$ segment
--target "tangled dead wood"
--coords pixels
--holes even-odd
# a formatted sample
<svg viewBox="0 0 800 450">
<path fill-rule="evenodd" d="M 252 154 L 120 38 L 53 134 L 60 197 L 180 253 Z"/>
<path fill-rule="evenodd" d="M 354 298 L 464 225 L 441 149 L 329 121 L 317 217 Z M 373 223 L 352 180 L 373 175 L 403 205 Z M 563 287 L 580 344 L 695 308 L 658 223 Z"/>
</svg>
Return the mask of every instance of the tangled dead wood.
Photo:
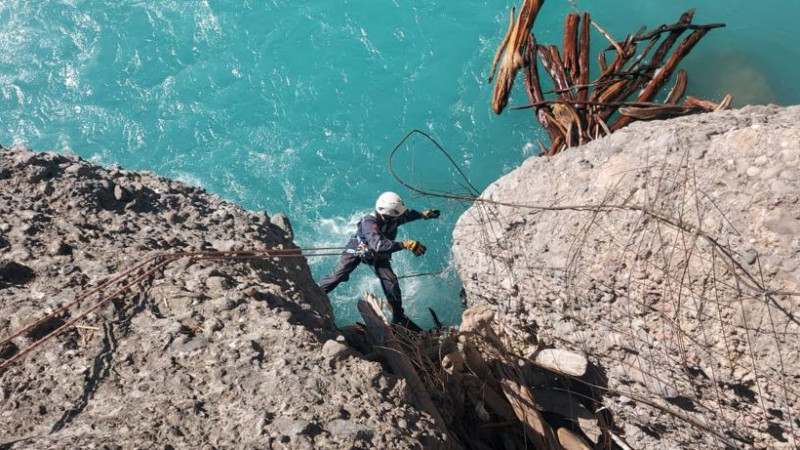
<svg viewBox="0 0 800 450">
<path fill-rule="evenodd" d="M 549 148 L 540 143 L 542 154 L 551 155 L 609 134 L 636 120 L 654 120 L 729 108 L 733 97 L 729 94 L 718 104 L 689 96 L 682 104 L 678 104 L 687 89 L 688 75 L 683 69 L 677 72 L 675 84 L 662 104 L 653 101 L 672 76 L 681 61 L 710 30 L 725 26 L 721 24 L 693 25 L 694 9 L 685 12 L 676 23 L 629 35 L 622 41 L 616 41 L 590 18 L 589 13 L 567 15 L 564 28 L 562 52 L 554 45 L 540 45 L 530 30 L 544 2 L 540 0 L 524 0 L 517 21 L 512 16 L 509 30 L 494 58 L 489 81 L 493 78 L 497 62 L 501 61 L 498 79 L 493 92 L 492 108 L 499 115 L 506 106 L 517 71 L 524 69 L 526 88 L 530 101 L 529 105 L 511 109 L 533 109 L 537 119 L 549 136 Z M 589 82 L 591 70 L 589 60 L 591 32 L 591 24 L 612 43 L 598 55 L 599 78 Z M 553 90 L 544 92 L 539 74 L 539 63 L 551 78 Z M 688 31 L 692 32 L 672 51 L 681 35 Z M 555 94 L 556 98 L 546 98 L 544 94 Z M 646 43 L 640 53 L 637 46 Z M 609 53 L 614 58 L 608 63 Z"/>
<path fill-rule="evenodd" d="M 523 449 L 530 445 L 543 449 L 567 449 L 612 448 L 615 442 L 625 444 L 615 433 L 612 418 L 603 405 L 600 387 L 604 383 L 599 373 L 582 355 L 561 349 L 545 349 L 532 334 L 511 329 L 495 319 L 494 311 L 487 307 L 472 308 L 465 311 L 460 329 L 437 333 L 413 333 L 403 328 L 392 328 L 383 317 L 379 300 L 368 293 L 358 306 L 366 325 L 361 328 L 347 328 L 348 341 L 359 340 L 356 346 L 366 353 L 377 353 L 391 368 L 392 372 L 406 380 L 409 400 L 422 410 L 427 412 L 449 437 L 450 448 L 486 448 Z"/>
</svg>

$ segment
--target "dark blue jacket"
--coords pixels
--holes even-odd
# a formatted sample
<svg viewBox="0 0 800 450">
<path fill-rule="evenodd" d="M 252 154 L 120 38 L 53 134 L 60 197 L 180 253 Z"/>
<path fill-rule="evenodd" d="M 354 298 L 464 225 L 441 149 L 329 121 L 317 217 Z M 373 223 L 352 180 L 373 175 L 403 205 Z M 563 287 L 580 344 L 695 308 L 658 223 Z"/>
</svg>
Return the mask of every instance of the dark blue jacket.
<svg viewBox="0 0 800 450">
<path fill-rule="evenodd" d="M 363 241 L 369 249 L 380 254 L 377 257 L 391 259 L 391 253 L 404 249 L 402 242 L 395 241 L 397 235 L 398 227 L 403 224 L 417 220 L 422 219 L 422 214 L 415 210 L 408 210 L 396 219 L 392 220 L 384 221 L 377 212 L 373 212 L 363 217 L 358 223 L 357 228 L 357 232 L 348 243 L 347 248 L 352 249 L 357 249 L 359 242 Z"/>
</svg>

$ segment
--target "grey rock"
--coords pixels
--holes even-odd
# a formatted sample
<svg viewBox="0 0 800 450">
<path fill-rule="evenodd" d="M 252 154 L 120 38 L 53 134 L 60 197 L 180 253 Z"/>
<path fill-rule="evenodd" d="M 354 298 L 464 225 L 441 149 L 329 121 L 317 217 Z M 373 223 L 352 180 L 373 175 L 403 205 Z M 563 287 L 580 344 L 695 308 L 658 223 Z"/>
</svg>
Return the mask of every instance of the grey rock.
<svg viewBox="0 0 800 450">
<path fill-rule="evenodd" d="M 782 209 L 777 209 L 768 214 L 765 219 L 764 224 L 766 228 L 775 233 L 785 235 L 796 235 L 800 230 L 800 219 L 793 215 Z"/>
<path fill-rule="evenodd" d="M 13 162 L 17 165 L 25 165 L 27 164 L 36 157 L 36 153 L 35 153 L 28 147 L 24 145 L 13 145 L 10 150 L 13 155 Z"/>
<path fill-rule="evenodd" d="M 757 259 L 757 252 L 751 249 L 746 251 L 742 254 L 743 259 L 746 264 L 751 265 L 755 263 Z"/>
<path fill-rule="evenodd" d="M 291 224 L 289 220 L 285 215 L 279 213 L 274 215 L 270 218 L 270 222 L 283 232 L 284 236 L 291 241 L 294 237 L 293 230 Z"/>
<path fill-rule="evenodd" d="M 113 194 L 115 199 L 120 202 L 127 202 L 132 199 L 132 195 L 128 190 L 117 184 L 113 189 Z"/>
<path fill-rule="evenodd" d="M 470 305 L 485 304 L 519 329 L 537 328 L 544 344 L 581 350 L 608 375 L 609 386 L 698 414 L 707 399 L 718 398 L 714 383 L 686 366 L 715 368 L 710 378 L 729 377 L 736 388 L 727 389 L 715 408 L 714 421 L 723 433 L 742 434 L 755 448 L 779 448 L 785 443 L 764 430 L 775 426 L 792 429 L 788 418 L 766 418 L 755 411 L 781 408 L 780 388 L 753 390 L 745 386 L 774 386 L 774 380 L 800 379 L 800 331 L 790 311 L 796 311 L 797 297 L 772 294 L 767 309 L 761 287 L 780 292 L 800 292 L 797 257 L 800 228 L 800 182 L 794 174 L 800 151 L 800 107 L 781 108 L 770 105 L 649 123 L 636 123 L 600 140 L 551 158 L 532 158 L 485 189 L 480 198 L 502 200 L 506 205 L 479 203 L 460 217 L 453 234 L 453 256 Z M 615 417 L 647 417 L 651 427 L 664 427 L 657 441 L 640 432 L 634 438 L 641 447 L 695 448 L 716 443 L 686 439 L 696 431 L 689 426 L 678 426 L 665 412 L 633 402 L 608 405 Z M 753 426 L 733 426 L 743 410 L 752 412 Z M 616 299 L 613 303 L 602 301 L 608 293 Z"/>
<path fill-rule="evenodd" d="M 368 428 L 348 420 L 340 419 L 336 419 L 326 424 L 326 429 L 332 434 L 336 436 L 344 436 L 361 440 L 371 440 L 374 434 L 374 432 Z"/>
<path fill-rule="evenodd" d="M 73 247 L 69 244 L 62 240 L 58 239 L 48 244 L 48 254 L 52 256 L 58 256 L 71 255 L 73 251 Z"/>
<path fill-rule="evenodd" d="M 212 276 L 205 280 L 205 284 L 208 288 L 209 292 L 216 293 L 224 292 L 228 290 L 232 287 L 232 283 L 230 279 L 226 277 L 216 276 Z"/>
<path fill-rule="evenodd" d="M 338 359 L 343 358 L 349 356 L 353 354 L 353 350 L 349 347 L 335 340 L 327 340 L 323 346 L 322 351 L 323 355 L 327 358 L 332 359 Z"/>
<path fill-rule="evenodd" d="M 200 338 L 194 338 L 185 342 L 177 341 L 173 342 L 172 348 L 177 356 L 182 356 L 197 351 L 201 350 L 207 347 L 209 342 L 204 339 Z"/>
<path fill-rule="evenodd" d="M 534 357 L 536 363 L 541 366 L 556 372 L 578 377 L 583 376 L 586 372 L 588 365 L 587 359 L 583 356 L 576 353 L 554 348 L 552 349 L 545 349 L 536 353 Z"/>
<path fill-rule="evenodd" d="M 67 174 L 75 176 L 79 178 L 83 178 L 91 176 L 93 172 L 91 168 L 87 165 L 82 163 L 73 163 L 66 168 L 65 171 Z"/>
<path fill-rule="evenodd" d="M 29 283 L 36 277 L 36 274 L 32 268 L 14 261 L 4 260 L 6 261 L 0 261 L 0 285 L 5 284 L 7 285 L 12 284 L 17 285 Z"/>
<path fill-rule="evenodd" d="M 218 251 L 225 252 L 232 251 L 236 246 L 236 241 L 232 239 L 224 240 L 212 240 L 210 243 L 213 248 Z"/>
<path fill-rule="evenodd" d="M 40 191 L 43 195 L 48 196 L 52 195 L 55 191 L 54 186 L 53 188 L 53 183 L 48 181 L 41 187 Z"/>
<path fill-rule="evenodd" d="M 165 220 L 171 225 L 176 225 L 182 222 L 182 216 L 176 212 L 174 211 L 167 211 L 164 216 Z"/>
<path fill-rule="evenodd" d="M 387 390 L 378 364 L 349 356 L 345 346 L 337 342 L 331 307 L 304 261 L 246 260 L 211 260 L 183 258 L 169 264 L 84 319 L 59 338 L 48 341 L 3 374 L 0 389 L 0 444 L 22 436 L 37 436 L 20 444 L 26 448 L 154 448 L 169 445 L 179 448 L 418 448 L 423 439 L 436 449 L 444 440 L 429 418 L 406 403 L 401 393 Z M 0 331 L 5 336 L 161 252 L 211 250 L 207 242 L 221 249 L 288 246 L 287 233 L 270 222 L 266 213 L 251 213 L 194 188 L 147 173 L 102 169 L 76 159 L 63 159 L 21 151 L 0 151 L 0 172 L 8 175 L 0 185 Z M 118 282 L 70 310 L 70 316 L 125 285 Z M 0 349 L 0 358 L 17 351 L 32 338 L 26 337 Z M 328 432 L 324 420 L 339 417 L 348 410 L 347 422 L 333 425 L 339 434 Z M 405 417 L 413 426 L 399 429 L 383 417 Z M 36 330 L 37 336 L 46 334 L 61 323 L 57 319 Z M 40 170 L 47 161 L 55 161 L 58 177 Z M 47 184 L 54 190 L 48 198 L 39 190 Z M 64 424 L 60 432 L 49 434 L 56 423 Z M 126 196 L 121 186 L 130 191 L 132 199 L 123 205 Z M 28 176 L 36 171 L 37 185 Z M 281 226 L 291 231 L 287 218 Z"/>
</svg>

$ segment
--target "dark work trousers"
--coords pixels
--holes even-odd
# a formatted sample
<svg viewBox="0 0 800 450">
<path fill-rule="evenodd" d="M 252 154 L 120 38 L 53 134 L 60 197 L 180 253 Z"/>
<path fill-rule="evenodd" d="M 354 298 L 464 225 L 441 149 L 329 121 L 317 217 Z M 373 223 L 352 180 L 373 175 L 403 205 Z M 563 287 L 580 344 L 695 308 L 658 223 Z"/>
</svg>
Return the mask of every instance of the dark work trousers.
<svg viewBox="0 0 800 450">
<path fill-rule="evenodd" d="M 319 286 L 327 293 L 333 291 L 339 284 L 348 280 L 351 273 L 362 263 L 368 265 L 379 278 L 384 294 L 392 309 L 393 315 L 393 320 L 403 317 L 403 312 L 401 294 L 397 277 L 392 269 L 390 260 L 381 258 L 363 258 L 355 254 L 349 253 L 343 253 L 340 260 L 335 269 L 334 272 L 324 278 L 319 282 Z"/>
</svg>

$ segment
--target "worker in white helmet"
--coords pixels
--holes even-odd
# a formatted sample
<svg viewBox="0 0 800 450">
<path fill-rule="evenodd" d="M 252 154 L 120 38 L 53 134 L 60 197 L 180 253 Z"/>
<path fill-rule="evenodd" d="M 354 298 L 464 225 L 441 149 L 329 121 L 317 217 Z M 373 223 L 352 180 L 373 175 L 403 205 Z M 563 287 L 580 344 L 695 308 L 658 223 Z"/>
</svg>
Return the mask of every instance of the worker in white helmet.
<svg viewBox="0 0 800 450">
<path fill-rule="evenodd" d="M 392 322 L 407 325 L 412 324 L 404 314 L 398 280 L 391 266 L 392 253 L 402 250 L 410 250 L 416 257 L 425 254 L 426 248 L 421 242 L 414 240 L 396 241 L 398 227 L 403 224 L 420 219 L 434 219 L 440 216 L 440 210 L 425 210 L 421 212 L 407 209 L 401 197 L 393 192 L 385 192 L 377 198 L 374 211 L 364 217 L 358 222 L 357 231 L 350 240 L 334 272 L 322 279 L 318 285 L 327 293 L 333 291 L 339 284 L 349 279 L 349 275 L 362 263 L 369 265 L 374 271 L 380 280 L 382 288 L 392 311 Z"/>
</svg>

